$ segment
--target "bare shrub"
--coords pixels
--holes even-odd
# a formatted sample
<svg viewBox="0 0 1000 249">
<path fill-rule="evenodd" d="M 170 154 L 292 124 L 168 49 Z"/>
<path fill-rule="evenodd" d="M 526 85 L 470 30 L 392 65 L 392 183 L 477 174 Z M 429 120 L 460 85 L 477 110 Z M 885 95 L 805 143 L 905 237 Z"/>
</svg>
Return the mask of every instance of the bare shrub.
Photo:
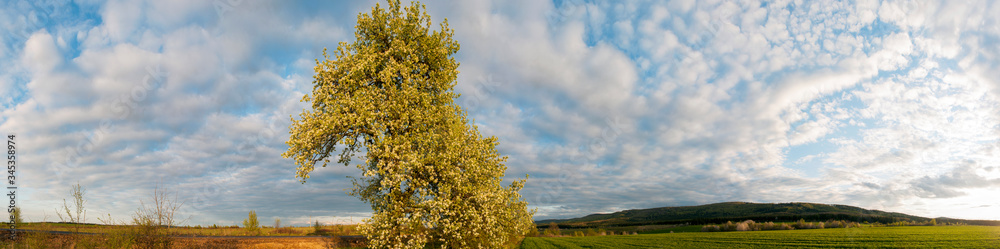
<svg viewBox="0 0 1000 249">
<path fill-rule="evenodd" d="M 178 199 L 179 195 L 175 192 L 171 193 L 167 191 L 161 190 L 158 186 L 154 188 L 152 199 L 148 202 L 144 201 L 140 201 L 140 207 L 135 214 L 141 222 L 151 222 L 151 225 L 160 226 L 173 227 L 184 223 L 187 219 L 177 221 L 176 216 L 185 202 Z"/>
</svg>

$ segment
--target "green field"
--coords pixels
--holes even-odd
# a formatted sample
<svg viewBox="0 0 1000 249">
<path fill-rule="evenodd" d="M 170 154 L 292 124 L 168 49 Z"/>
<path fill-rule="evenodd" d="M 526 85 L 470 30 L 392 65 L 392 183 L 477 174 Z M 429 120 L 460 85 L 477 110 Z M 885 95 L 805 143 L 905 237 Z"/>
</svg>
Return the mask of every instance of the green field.
<svg viewBox="0 0 1000 249">
<path fill-rule="evenodd" d="M 764 231 L 742 232 L 723 232 L 671 233 L 631 235 L 583 237 L 529 237 L 524 240 L 520 248 L 919 248 L 1000 248 L 1000 227 L 976 226 L 906 226 L 904 227 L 875 227 Z"/>
</svg>

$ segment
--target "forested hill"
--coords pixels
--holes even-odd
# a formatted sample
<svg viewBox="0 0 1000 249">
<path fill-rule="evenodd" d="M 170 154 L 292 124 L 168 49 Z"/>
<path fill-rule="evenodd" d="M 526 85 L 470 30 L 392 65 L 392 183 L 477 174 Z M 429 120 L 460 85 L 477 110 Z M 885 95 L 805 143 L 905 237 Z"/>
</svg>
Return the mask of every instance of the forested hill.
<svg viewBox="0 0 1000 249">
<path fill-rule="evenodd" d="M 542 226 L 554 222 L 563 227 L 590 227 L 664 224 L 680 224 L 684 223 L 695 224 L 723 223 L 727 221 L 733 221 L 752 220 L 760 222 L 771 221 L 795 221 L 801 219 L 809 221 L 841 220 L 889 223 L 899 221 L 915 221 L 920 222 L 930 220 L 930 218 L 916 216 L 899 213 L 865 209 L 853 206 L 810 203 L 766 203 L 727 202 L 695 206 L 667 207 L 621 211 L 608 214 L 593 214 L 578 218 L 566 219 L 542 220 L 536 221 L 537 225 Z"/>
</svg>

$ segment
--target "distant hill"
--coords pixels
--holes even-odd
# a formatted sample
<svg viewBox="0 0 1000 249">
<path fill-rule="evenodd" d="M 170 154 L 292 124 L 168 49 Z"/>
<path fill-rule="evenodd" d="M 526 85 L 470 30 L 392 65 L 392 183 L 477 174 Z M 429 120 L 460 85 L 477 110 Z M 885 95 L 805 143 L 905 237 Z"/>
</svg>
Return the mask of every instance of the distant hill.
<svg viewBox="0 0 1000 249">
<path fill-rule="evenodd" d="M 866 209 L 845 205 L 836 205 L 812 203 L 766 203 L 726 202 L 696 206 L 667 207 L 621 211 L 608 214 L 593 214 L 578 218 L 541 220 L 535 222 L 539 227 L 543 227 L 550 223 L 554 222 L 563 227 L 598 227 L 666 224 L 702 224 L 723 223 L 727 221 L 733 221 L 752 220 L 760 222 L 773 221 L 796 221 L 803 218 L 808 221 L 843 220 L 862 222 L 873 222 L 890 223 L 898 221 L 912 221 L 921 222 L 930 220 L 930 218 L 916 216 L 900 213 Z M 949 222 L 961 222 L 977 225 L 1000 225 L 1000 221 L 986 221 L 939 218 Z"/>
</svg>

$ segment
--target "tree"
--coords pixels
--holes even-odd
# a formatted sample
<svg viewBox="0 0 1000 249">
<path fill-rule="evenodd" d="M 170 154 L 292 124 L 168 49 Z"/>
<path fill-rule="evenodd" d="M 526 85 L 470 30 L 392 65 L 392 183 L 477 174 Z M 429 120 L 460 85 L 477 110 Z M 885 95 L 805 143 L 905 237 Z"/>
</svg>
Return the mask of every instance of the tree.
<svg viewBox="0 0 1000 249">
<path fill-rule="evenodd" d="M 74 199 L 75 209 L 71 210 L 70 206 L 66 203 L 66 199 L 64 199 L 64 208 L 65 218 L 60 212 L 56 212 L 61 221 L 68 221 L 72 223 L 81 223 L 85 221 L 85 210 L 84 206 L 86 202 L 84 196 L 86 192 L 84 188 L 78 183 L 72 187 L 71 195 Z"/>
<path fill-rule="evenodd" d="M 372 247 L 397 247 L 418 248 L 426 246 L 463 247 L 501 247 L 524 235 L 533 226 L 532 217 L 519 193 L 526 180 L 517 180 L 504 186 L 505 157 L 498 154 L 496 137 L 483 137 L 462 108 L 454 101 L 459 95 L 454 92 L 459 64 L 452 56 L 459 48 L 445 19 L 438 31 L 431 31 L 431 21 L 424 6 L 415 2 L 403 8 L 398 0 L 389 0 L 387 10 L 376 5 L 370 13 L 359 14 L 353 43 L 340 43 L 332 60 L 324 49 L 324 61 L 316 61 L 313 92 L 303 97 L 302 102 L 312 102 L 312 110 L 304 110 L 299 119 L 292 119 L 288 150 L 282 156 L 295 159 L 298 177 L 304 184 L 318 163 L 325 167 L 332 158 L 349 167 L 355 154 L 364 151 L 364 163 L 356 164 L 364 176 L 352 179 L 354 186 L 350 194 L 371 204 L 374 215 L 359 228 L 369 239 Z"/>
<path fill-rule="evenodd" d="M 23 224 L 22 216 L 21 215 L 21 211 L 20 207 L 15 207 L 12 213 L 11 212 L 11 216 L 13 216 L 14 224 Z"/>
<path fill-rule="evenodd" d="M 555 236 L 560 236 L 561 234 L 559 227 L 555 222 L 551 222 L 545 232 L 547 236 L 548 235 Z"/>
<path fill-rule="evenodd" d="M 248 215 L 248 218 L 243 221 L 244 228 L 250 232 L 255 233 L 259 232 L 260 226 L 259 222 L 256 215 L 255 211 L 251 210 Z"/>
</svg>

